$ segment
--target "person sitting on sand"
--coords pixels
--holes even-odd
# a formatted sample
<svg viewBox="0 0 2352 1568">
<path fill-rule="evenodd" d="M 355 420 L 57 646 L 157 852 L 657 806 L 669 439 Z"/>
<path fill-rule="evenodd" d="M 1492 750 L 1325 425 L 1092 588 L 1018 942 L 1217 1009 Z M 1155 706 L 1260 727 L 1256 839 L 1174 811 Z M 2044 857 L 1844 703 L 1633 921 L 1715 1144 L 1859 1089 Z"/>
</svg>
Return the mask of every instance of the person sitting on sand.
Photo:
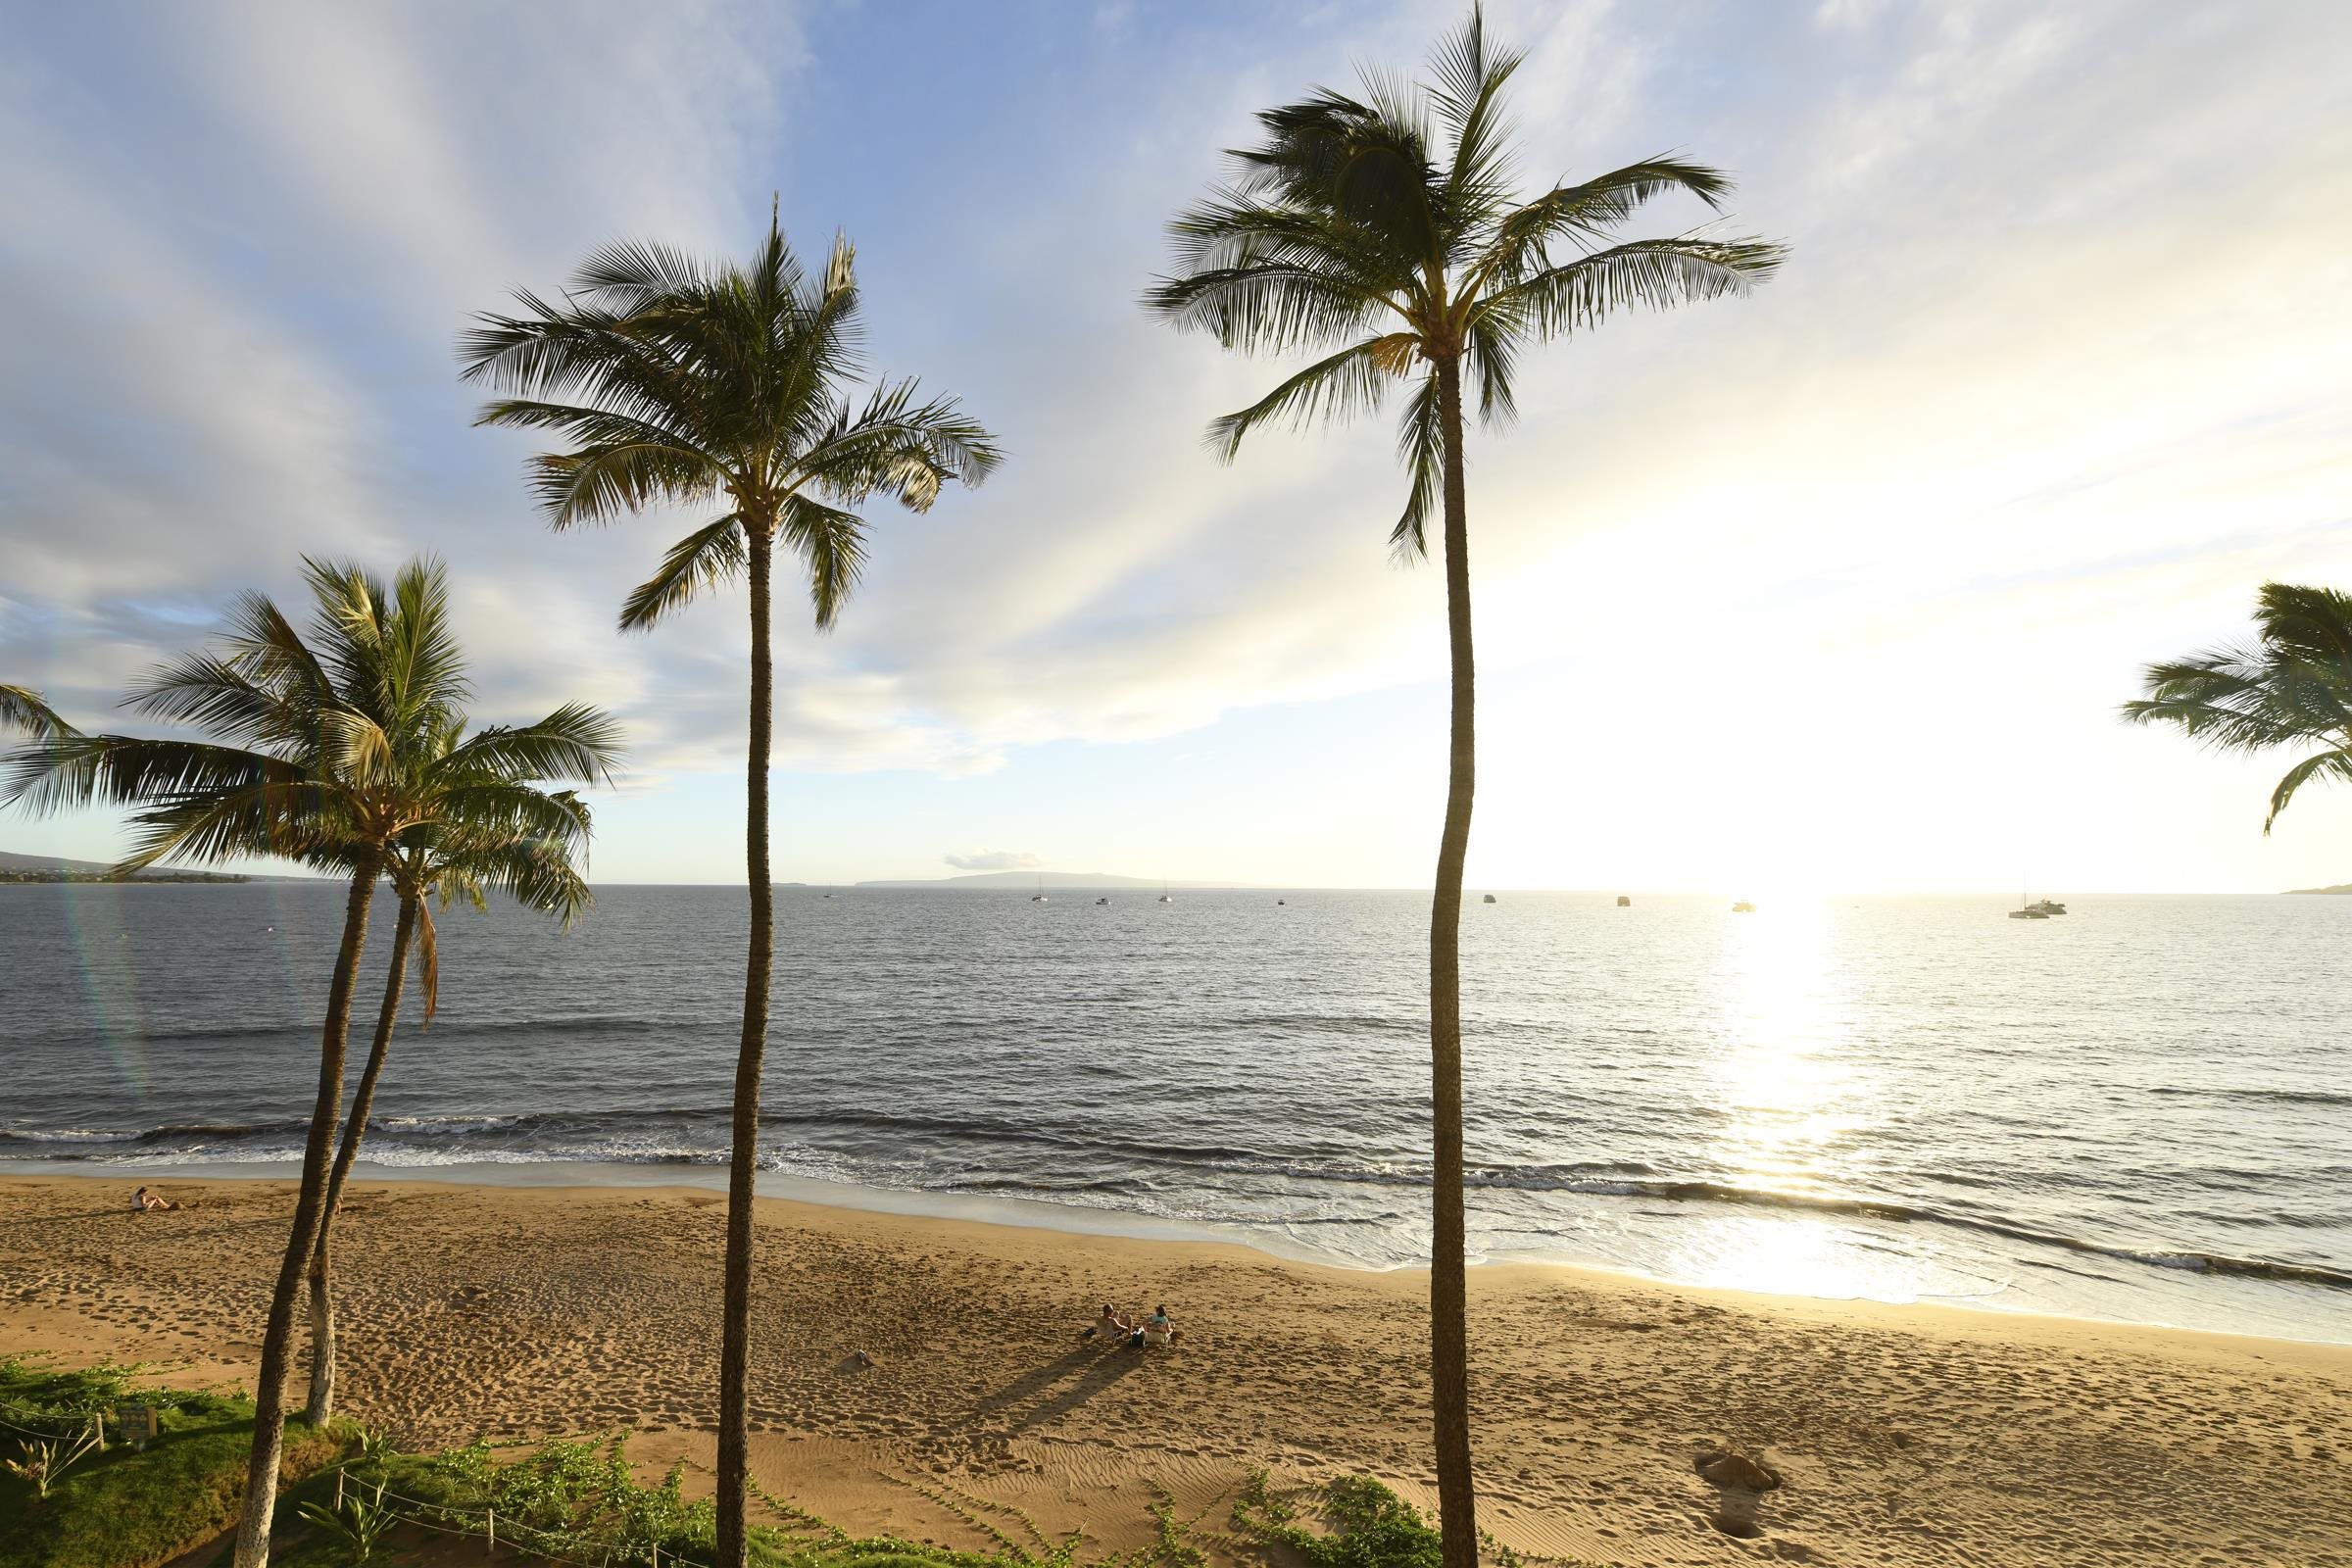
<svg viewBox="0 0 2352 1568">
<path fill-rule="evenodd" d="M 1178 1331 L 1173 1324 L 1164 1303 L 1160 1303 L 1139 1329 L 1139 1344 L 1163 1348 L 1172 1347 L 1178 1336 Z"/>
<path fill-rule="evenodd" d="M 1102 1339 L 1105 1341 L 1130 1340 L 1141 1331 L 1106 1302 L 1102 1307 L 1101 1316 L 1081 1335 L 1082 1339 Z"/>
<path fill-rule="evenodd" d="M 134 1212 L 149 1212 L 175 1209 L 177 1204 L 146 1187 L 142 1186 L 135 1191 L 133 1202 Z"/>
</svg>

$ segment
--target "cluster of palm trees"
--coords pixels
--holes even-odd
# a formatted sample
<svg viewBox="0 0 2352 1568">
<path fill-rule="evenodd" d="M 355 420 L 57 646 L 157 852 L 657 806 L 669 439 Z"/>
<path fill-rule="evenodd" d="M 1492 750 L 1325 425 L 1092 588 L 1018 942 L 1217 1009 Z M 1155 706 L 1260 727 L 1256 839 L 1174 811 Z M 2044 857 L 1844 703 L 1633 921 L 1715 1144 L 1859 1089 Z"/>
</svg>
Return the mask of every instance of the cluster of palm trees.
<svg viewBox="0 0 2352 1568">
<path fill-rule="evenodd" d="M 1436 1449 L 1447 1568 L 1476 1563 L 1466 1332 L 1458 924 L 1474 785 L 1474 686 L 1465 465 L 1466 426 L 1509 423 L 1517 357 L 1531 345 L 1593 327 L 1616 311 L 1740 294 L 1780 265 L 1780 246 L 1700 232 L 1624 241 L 1616 231 L 1649 201 L 1676 191 L 1719 207 L 1730 181 L 1705 166 L 1664 157 L 1529 194 L 1514 185 L 1504 92 L 1521 57 L 1490 45 L 1477 13 L 1438 49 L 1426 83 L 1370 75 L 1357 97 L 1326 89 L 1259 115 L 1260 144 L 1231 153 L 1232 179 L 1170 225 L 1176 266 L 1146 294 L 1149 311 L 1236 351 L 1322 355 L 1211 431 L 1226 460 L 1259 424 L 1358 415 L 1400 391 L 1407 499 L 1388 537 L 1401 559 L 1424 556 L 1434 518 L 1443 555 L 1451 670 L 1450 768 L 1429 933 L 1434 1168 L 1431 1307 Z M 34 810 L 100 802 L 136 808 L 130 863 L 287 855 L 351 880 L 299 1200 L 265 1338 L 254 1454 L 236 1568 L 266 1563 L 295 1301 L 307 1275 L 317 1328 L 311 1414 L 323 1417 L 333 1389 L 327 1234 L 384 1063 L 412 941 L 421 946 L 428 1010 L 434 972 L 429 898 L 495 889 L 567 917 L 588 902 L 572 858 L 588 839 L 588 812 L 568 790 L 609 774 L 617 737 L 602 713 L 572 705 L 528 727 L 464 733 L 462 680 L 439 567 L 411 565 L 388 591 L 352 567 L 312 564 L 317 653 L 265 599 L 242 601 L 225 650 L 169 665 L 128 701 L 149 715 L 211 732 L 220 743 L 80 734 L 20 688 L 0 688 L 0 715 L 35 736 L 12 760 L 8 788 Z M 494 391 L 477 422 L 547 433 L 531 478 L 546 519 L 560 530 L 679 502 L 716 514 L 674 545 L 623 604 L 620 627 L 640 630 L 738 577 L 748 582 L 751 616 L 746 832 L 749 936 L 732 1123 L 718 1419 L 718 1564 L 745 1564 L 753 1193 L 773 944 L 769 849 L 772 583 L 779 551 L 800 570 L 819 629 L 833 625 L 866 556 L 862 505 L 878 497 L 927 511 L 951 481 L 977 486 L 1002 459 L 996 440 L 952 398 L 923 397 L 911 379 L 865 385 L 853 248 L 837 238 L 819 271 L 802 267 L 774 215 L 749 262 L 710 264 L 656 244 L 617 244 L 592 254 L 554 300 L 520 293 L 511 314 L 482 315 L 461 340 L 464 376 Z M 335 1149 L 352 987 L 377 879 L 390 879 L 402 910 L 375 1043 Z"/>
<path fill-rule="evenodd" d="M 392 1041 L 414 945 L 419 951 L 428 1018 L 437 985 L 437 947 L 428 900 L 497 891 L 567 920 L 591 901 L 578 864 L 590 836 L 590 813 L 572 791 L 542 789 L 541 780 L 587 784 L 608 779 L 619 754 L 617 726 L 594 708 L 567 704 L 531 725 L 468 728 L 466 663 L 451 623 L 446 573 L 436 563 L 411 563 L 387 584 L 354 564 L 305 562 L 314 607 L 308 634 L 264 595 L 241 597 L 217 647 L 159 666 L 124 699 L 137 712 L 208 735 L 205 741 L 80 732 L 23 687 L 0 688 L 0 716 L 36 737 L 7 760 L 4 787 L 15 804 L 36 813 L 97 804 L 132 808 L 133 847 L 117 868 L 127 872 L 163 860 L 280 857 L 348 881 L 344 919 L 320 1040 L 319 1066 L 299 1195 L 264 1336 L 247 1496 L 236 1544 L 239 1562 L 266 1562 L 283 1433 L 283 1388 L 292 1357 L 294 1304 L 309 1278 L 314 1336 L 308 1417 L 320 1424 L 330 1415 L 334 1369 L 329 1239 L 343 1184 L 361 1149 L 370 1102 Z M 337 1149 L 350 1016 L 377 882 L 389 881 L 399 904 L 391 961 L 368 1064 Z"/>
</svg>

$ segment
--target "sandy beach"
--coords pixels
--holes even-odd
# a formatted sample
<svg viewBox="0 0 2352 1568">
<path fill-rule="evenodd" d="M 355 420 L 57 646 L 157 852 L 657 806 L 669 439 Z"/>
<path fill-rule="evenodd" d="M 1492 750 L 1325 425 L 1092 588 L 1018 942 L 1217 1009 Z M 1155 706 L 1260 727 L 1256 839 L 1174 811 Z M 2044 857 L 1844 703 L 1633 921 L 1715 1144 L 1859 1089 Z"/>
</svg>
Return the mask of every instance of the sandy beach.
<svg viewBox="0 0 2352 1568">
<path fill-rule="evenodd" d="M 1471 1302 L 1484 1526 L 1521 1551 L 1630 1564 L 1704 1564 L 1758 1558 L 1851 1564 L 2352 1564 L 2352 1348 L 1936 1308 L 1803 1300 L 1681 1288 L 1560 1266 L 1475 1269 Z M 1212 1528 L 1252 1468 L 1294 1485 L 1366 1472 L 1429 1502 L 1421 1276 L 1300 1265 L 1230 1245 L 1135 1241 L 763 1201 L 755 1357 L 755 1478 L 770 1492 L 848 1527 L 978 1546 L 986 1542 L 943 1497 L 1021 1508 L 1050 1533 L 1081 1528 L 1108 1548 L 1140 1543 L 1153 1483 Z M 632 1452 L 704 1474 L 710 1459 L 722 1200 L 704 1189 L 504 1188 L 371 1182 L 359 1185 L 339 1232 L 344 1409 L 414 1444 L 636 1429 Z M 0 1350 L 157 1363 L 177 1384 L 248 1381 L 292 1190 L 276 1180 L 174 1184 L 185 1211 L 140 1218 L 124 1207 L 131 1179 L 0 1179 Z M 1103 1299 L 1135 1311 L 1164 1300 L 1187 1332 L 1172 1351 L 1102 1350 L 1077 1335 Z M 1731 1443 L 1764 1455 L 1786 1484 L 1763 1494 L 1723 1494 L 1695 1473 L 1695 1455 Z"/>
</svg>

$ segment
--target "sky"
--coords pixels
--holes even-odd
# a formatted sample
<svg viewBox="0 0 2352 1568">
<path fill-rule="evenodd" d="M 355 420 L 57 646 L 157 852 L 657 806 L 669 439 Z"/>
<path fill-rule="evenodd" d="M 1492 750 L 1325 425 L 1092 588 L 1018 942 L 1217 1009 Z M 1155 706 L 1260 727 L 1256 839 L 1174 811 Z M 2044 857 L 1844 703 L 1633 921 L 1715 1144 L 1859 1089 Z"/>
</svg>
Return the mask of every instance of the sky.
<svg viewBox="0 0 2352 1568">
<path fill-rule="evenodd" d="M 1009 454 L 997 477 L 921 514 L 874 511 L 872 568 L 833 633 L 779 593 L 775 875 L 805 881 L 927 877 L 1001 866 L 1302 886 L 1426 886 L 1443 805 L 1446 718 L 1442 573 L 1392 563 L 1384 539 L 1402 500 L 1390 420 L 1255 436 L 1229 467 L 1202 448 L 1202 428 L 1287 372 L 1150 320 L 1136 300 L 1167 261 L 1165 220 L 1207 190 L 1255 112 L 1371 63 L 1412 67 L 1460 16 L 1453 5 L 1044 4 L 3 4 L 0 153 L 0 679 L 36 686 L 84 727 L 135 725 L 113 702 L 150 662 L 204 642 L 239 589 L 298 600 L 301 555 L 447 561 L 484 721 L 524 721 L 572 697 L 607 705 L 629 731 L 625 776 L 598 797 L 597 881 L 727 881 L 740 877 L 746 612 L 739 591 L 624 637 L 617 606 L 697 515 L 662 513 L 593 533 L 549 533 L 523 488 L 527 433 L 474 430 L 453 345 L 463 325 L 619 236 L 744 255 L 774 206 L 804 253 L 854 239 L 875 368 L 964 399 Z M 1748 298 L 1619 318 L 1524 359 L 1516 428 L 1472 434 L 1468 481 L 1481 688 L 1474 887 L 1712 892 L 2232 892 L 2352 880 L 2352 798 L 2314 787 L 2263 837 L 2268 787 L 2292 758 L 2222 758 L 2115 718 L 2145 662 L 2243 636 L 2262 581 L 2352 582 L 2352 9 L 2338 5 L 1494 3 L 1490 30 L 1531 51 L 1516 84 L 1522 177 L 1532 191 L 1671 150 L 1740 177 L 1726 229 L 1788 243 L 1784 273 Z M 2 815 L 0 848 L 107 858 L 122 841 L 114 817 Z M 1628 232 L 1677 232 L 1708 215 L 1664 201 Z"/>
</svg>

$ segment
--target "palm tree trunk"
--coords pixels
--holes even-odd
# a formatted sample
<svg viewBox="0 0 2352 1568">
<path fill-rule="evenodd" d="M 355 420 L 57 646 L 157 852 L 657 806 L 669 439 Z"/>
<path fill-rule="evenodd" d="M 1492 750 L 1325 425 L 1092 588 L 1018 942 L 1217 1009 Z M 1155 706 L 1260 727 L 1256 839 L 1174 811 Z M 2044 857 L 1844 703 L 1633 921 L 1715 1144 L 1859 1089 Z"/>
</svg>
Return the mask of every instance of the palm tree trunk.
<svg viewBox="0 0 2352 1568">
<path fill-rule="evenodd" d="M 355 1095 L 326 1188 L 309 1268 L 309 1304 L 312 1334 L 312 1353 L 307 1417 L 313 1428 L 323 1428 L 331 1415 L 336 1354 L 329 1258 L 331 1232 L 344 1187 L 359 1152 L 399 1012 L 416 915 L 416 900 L 405 896 L 400 903 L 390 966 L 370 1053 Z"/>
<path fill-rule="evenodd" d="M 233 1568 L 266 1568 L 283 1441 L 284 1385 L 290 1354 L 294 1309 L 318 1228 L 340 1103 L 355 975 L 365 944 L 378 861 L 365 854 L 351 881 L 343 932 L 322 1027 L 318 1090 L 305 1153 L 299 1200 L 264 1335 L 245 1499 L 234 1545 Z"/>
<path fill-rule="evenodd" d="M 1458 361 L 1447 359 L 1438 365 L 1445 441 L 1444 469 L 1445 558 L 1451 690 L 1449 776 L 1430 924 L 1430 998 L 1433 1139 L 1433 1216 L 1431 1291 L 1433 1409 L 1445 1568 L 1476 1568 L 1479 1550 L 1470 1434 L 1467 1342 L 1459 936 L 1462 886 L 1475 785 L 1474 670 L 1463 456 L 1463 427 Z"/>
<path fill-rule="evenodd" d="M 754 1196 L 761 1076 L 767 1030 L 773 929 L 768 831 L 768 773 L 771 743 L 771 657 L 769 636 L 772 544 L 770 530 L 748 526 L 752 643 L 746 838 L 751 925 L 738 1061 L 733 1094 L 718 1442 L 716 1568 L 743 1568 L 748 1559 L 748 1399 Z"/>
</svg>

